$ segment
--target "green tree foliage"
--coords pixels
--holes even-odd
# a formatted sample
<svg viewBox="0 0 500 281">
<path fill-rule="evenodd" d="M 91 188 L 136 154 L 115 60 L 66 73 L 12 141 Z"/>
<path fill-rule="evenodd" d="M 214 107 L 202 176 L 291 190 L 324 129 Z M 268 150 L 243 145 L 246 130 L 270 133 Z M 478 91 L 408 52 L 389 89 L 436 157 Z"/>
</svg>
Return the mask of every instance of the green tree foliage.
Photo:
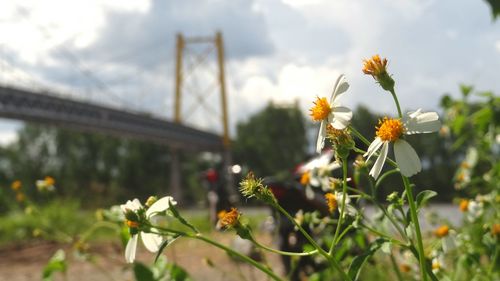
<svg viewBox="0 0 500 281">
<path fill-rule="evenodd" d="M 237 137 L 234 143 L 234 157 L 235 161 L 245 164 L 255 173 L 260 176 L 264 176 L 275 175 L 282 172 L 288 172 L 304 159 L 306 155 L 307 141 L 305 131 L 305 121 L 303 115 L 297 105 L 285 107 L 275 105 L 270 102 L 264 109 L 253 116 L 246 122 L 239 123 L 237 126 Z"/>
<path fill-rule="evenodd" d="M 164 146 L 147 143 L 139 141 L 113 138 L 98 134 L 83 133 L 52 127 L 33 125 L 27 125 L 19 131 L 18 141 L 1 150 L 2 162 L 0 175 L 8 185 L 13 180 L 18 179 L 22 181 L 26 191 L 34 191 L 34 182 L 48 175 L 55 177 L 58 194 L 64 196 L 76 196 L 86 203 L 97 205 L 138 197 L 142 198 L 154 194 L 162 193 L 167 191 L 169 177 L 168 148 Z M 37 196 L 37 192 L 31 192 L 30 196 Z"/>
<path fill-rule="evenodd" d="M 493 19 L 496 20 L 497 17 L 500 16 L 500 1 L 498 0 L 485 0 L 490 6 L 492 14 Z"/>
</svg>

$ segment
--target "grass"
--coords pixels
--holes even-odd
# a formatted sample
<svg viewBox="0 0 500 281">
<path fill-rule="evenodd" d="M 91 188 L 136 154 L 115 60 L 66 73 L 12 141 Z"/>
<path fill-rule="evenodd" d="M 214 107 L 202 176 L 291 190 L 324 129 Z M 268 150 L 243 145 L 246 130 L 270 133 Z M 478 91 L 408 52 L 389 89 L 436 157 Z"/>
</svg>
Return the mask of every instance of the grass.
<svg viewBox="0 0 500 281">
<path fill-rule="evenodd" d="M 12 243 L 22 243 L 36 239 L 40 239 L 64 243 L 70 243 L 87 231 L 97 221 L 94 212 L 82 209 L 77 200 L 63 200 L 62 199 L 52 201 L 44 205 L 35 207 L 28 207 L 23 210 L 13 210 L 0 218 L 0 246 Z M 208 211 L 203 209 L 187 209 L 185 210 L 180 210 L 181 215 L 187 220 L 197 227 L 202 233 L 209 233 L 215 230 L 209 219 Z M 253 229 L 258 230 L 259 225 L 265 220 L 268 215 L 264 210 L 252 211 L 247 214 L 243 214 L 243 218 L 250 224 Z M 104 229 L 100 229 L 92 235 L 91 240 L 95 240 L 104 241 L 115 240 L 119 238 L 116 232 Z M 186 230 L 186 227 L 179 222 L 173 219 L 169 219 L 170 227 L 177 229 L 182 229 Z"/>
</svg>

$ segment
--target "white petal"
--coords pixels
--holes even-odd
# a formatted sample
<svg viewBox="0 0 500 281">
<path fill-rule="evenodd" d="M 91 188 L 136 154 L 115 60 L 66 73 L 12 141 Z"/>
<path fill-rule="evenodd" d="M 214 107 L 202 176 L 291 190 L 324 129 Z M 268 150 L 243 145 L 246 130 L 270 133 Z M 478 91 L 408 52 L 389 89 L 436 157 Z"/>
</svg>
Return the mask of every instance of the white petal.
<svg viewBox="0 0 500 281">
<path fill-rule="evenodd" d="M 377 179 L 382 169 L 384 164 L 387 157 L 389 142 L 383 142 L 383 145 L 379 155 L 371 170 L 369 174 L 375 179 Z"/>
<path fill-rule="evenodd" d="M 345 75 L 341 74 L 338 78 L 333 89 L 333 91 L 330 100 L 330 104 L 333 104 L 335 100 L 341 96 L 344 92 L 346 92 L 349 87 L 349 85 L 345 77 Z"/>
<path fill-rule="evenodd" d="M 311 176 L 310 181 L 309 179 L 309 184 L 313 186 L 318 186 L 320 185 L 320 181 L 317 176 Z"/>
<path fill-rule="evenodd" d="M 405 128 L 406 126 L 405 134 L 427 133 L 434 132 L 438 131 L 440 129 L 441 125 L 438 114 L 435 112 L 429 112 L 423 113 L 419 110 L 415 111 L 416 112 L 409 113 L 409 118 L 405 122 Z"/>
<path fill-rule="evenodd" d="M 333 120 L 332 118 L 331 125 L 336 129 L 337 129 L 341 130 L 348 126 L 352 117 L 352 112 L 349 108 L 340 106 L 336 107 L 332 109 Z"/>
<path fill-rule="evenodd" d="M 140 202 L 137 198 L 136 198 L 131 201 L 132 200 L 128 200 L 125 204 L 120 205 L 121 208 L 124 213 L 128 212 L 127 211 L 127 210 L 136 211 L 143 207 L 142 206 Z"/>
<path fill-rule="evenodd" d="M 408 113 L 409 118 L 414 118 L 421 114 L 422 110 L 420 108 L 415 111 L 413 112 L 408 112 Z"/>
<path fill-rule="evenodd" d="M 315 194 L 310 185 L 307 185 L 305 190 L 306 198 L 310 200 L 314 199 L 315 195 Z"/>
<path fill-rule="evenodd" d="M 125 253 L 125 258 L 127 263 L 133 263 L 135 259 L 137 246 L 138 234 L 134 234 L 129 240 L 126 246 Z"/>
<path fill-rule="evenodd" d="M 141 236 L 143 243 L 147 250 L 154 253 L 158 251 L 162 242 L 162 236 L 158 235 L 159 234 L 141 232 Z"/>
<path fill-rule="evenodd" d="M 155 213 L 162 212 L 170 208 L 170 203 L 171 205 L 175 205 L 178 203 L 170 196 L 166 196 L 158 200 L 150 206 L 146 212 L 146 215 L 148 218 Z"/>
<path fill-rule="evenodd" d="M 328 171 L 332 171 L 340 168 L 341 166 L 342 165 L 337 162 L 335 161 L 331 163 L 326 167 Z"/>
<path fill-rule="evenodd" d="M 378 137 L 376 137 L 369 146 L 366 153 L 362 156 L 367 157 L 366 161 L 368 161 L 371 157 L 380 147 L 383 143 L 383 141 Z"/>
<path fill-rule="evenodd" d="M 401 172 L 404 176 L 409 177 L 421 171 L 421 163 L 419 158 L 417 154 L 413 148 L 405 141 L 401 139 L 395 141 L 394 146 L 395 159 L 398 165 Z"/>
<path fill-rule="evenodd" d="M 456 245 L 454 237 L 453 238 L 451 234 L 447 236 L 442 238 L 442 246 L 444 253 L 447 253 L 452 250 L 456 248 Z"/>
<path fill-rule="evenodd" d="M 321 151 L 323 148 L 325 143 L 326 131 L 326 125 L 327 125 L 325 121 L 322 121 L 321 123 L 317 141 L 316 150 L 317 153 L 321 153 Z"/>
</svg>

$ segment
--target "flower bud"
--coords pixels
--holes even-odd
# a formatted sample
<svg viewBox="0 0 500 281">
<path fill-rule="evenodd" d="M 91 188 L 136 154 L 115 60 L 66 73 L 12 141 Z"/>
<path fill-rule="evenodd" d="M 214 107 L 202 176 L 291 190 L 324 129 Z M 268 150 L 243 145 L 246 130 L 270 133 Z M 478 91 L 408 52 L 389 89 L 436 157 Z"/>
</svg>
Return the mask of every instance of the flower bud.
<svg viewBox="0 0 500 281">
<path fill-rule="evenodd" d="M 371 75 L 381 86 L 384 90 L 389 91 L 393 91 L 394 89 L 395 82 L 387 72 L 387 58 L 381 59 L 379 55 L 373 55 L 372 58 L 364 60 L 363 72 L 366 74 Z"/>
</svg>

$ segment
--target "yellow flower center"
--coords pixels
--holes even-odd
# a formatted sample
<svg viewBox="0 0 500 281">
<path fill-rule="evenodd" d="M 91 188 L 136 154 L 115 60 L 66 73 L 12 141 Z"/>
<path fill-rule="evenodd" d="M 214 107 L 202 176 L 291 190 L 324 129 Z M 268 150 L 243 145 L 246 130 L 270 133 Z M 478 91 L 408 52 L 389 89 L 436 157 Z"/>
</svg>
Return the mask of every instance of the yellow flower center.
<svg viewBox="0 0 500 281">
<path fill-rule="evenodd" d="M 326 200 L 330 213 L 332 213 L 336 211 L 338 205 L 337 200 L 335 194 L 330 193 L 326 193 L 325 196 Z"/>
<path fill-rule="evenodd" d="M 403 272 L 407 273 L 411 271 L 411 267 L 407 264 L 401 264 L 400 266 L 400 270 Z"/>
<path fill-rule="evenodd" d="M 500 235 L 500 224 L 497 223 L 493 225 L 491 231 L 491 232 L 493 236 L 497 236 Z"/>
<path fill-rule="evenodd" d="M 470 167 L 468 163 L 464 161 L 465 162 L 462 162 L 460 166 L 461 166 L 461 168 L 465 169 L 469 169 Z"/>
<path fill-rule="evenodd" d="M 314 103 L 314 105 L 310 110 L 310 115 L 314 121 L 318 121 L 323 120 L 327 118 L 331 111 L 331 107 L 326 98 L 321 98 L 317 97 L 317 99 Z"/>
<path fill-rule="evenodd" d="M 16 201 L 21 203 L 22 202 L 25 200 L 25 195 L 22 193 L 20 192 L 16 194 Z"/>
<path fill-rule="evenodd" d="M 309 184 L 311 176 L 310 177 L 310 172 L 305 172 L 301 175 L 300 182 L 303 186 L 304 184 L 304 186 Z"/>
<path fill-rule="evenodd" d="M 126 221 L 126 225 L 130 228 L 137 228 L 139 227 L 139 223 L 135 221 L 127 220 Z"/>
<path fill-rule="evenodd" d="M 383 141 L 392 141 L 392 142 L 400 138 L 404 131 L 404 127 L 402 122 L 398 119 L 389 118 L 385 117 L 384 119 L 379 121 L 379 125 L 377 129 L 376 135 Z"/>
<path fill-rule="evenodd" d="M 432 264 L 432 269 L 434 270 L 438 270 L 442 267 L 441 266 L 440 262 L 436 261 L 433 261 Z"/>
<path fill-rule="evenodd" d="M 50 177 L 51 176 L 46 176 L 44 180 L 45 180 L 46 185 L 51 186 L 55 184 L 55 182 L 54 178 Z"/>
<path fill-rule="evenodd" d="M 364 60 L 363 71 L 366 75 L 367 74 L 371 75 L 375 77 L 379 76 L 383 73 L 386 72 L 387 60 L 385 58 L 382 60 L 379 55 L 373 55 L 372 58 Z"/>
<path fill-rule="evenodd" d="M 443 225 L 441 226 L 435 230 L 435 235 L 440 238 L 447 236 L 449 233 L 449 227 L 447 225 Z"/>
<path fill-rule="evenodd" d="M 11 184 L 11 189 L 15 191 L 21 190 L 20 189 L 22 185 L 21 181 L 17 180 L 15 181 Z"/>
<path fill-rule="evenodd" d="M 462 199 L 460 202 L 459 208 L 462 212 L 466 212 L 468 209 L 469 201 L 465 199 Z"/>
</svg>

